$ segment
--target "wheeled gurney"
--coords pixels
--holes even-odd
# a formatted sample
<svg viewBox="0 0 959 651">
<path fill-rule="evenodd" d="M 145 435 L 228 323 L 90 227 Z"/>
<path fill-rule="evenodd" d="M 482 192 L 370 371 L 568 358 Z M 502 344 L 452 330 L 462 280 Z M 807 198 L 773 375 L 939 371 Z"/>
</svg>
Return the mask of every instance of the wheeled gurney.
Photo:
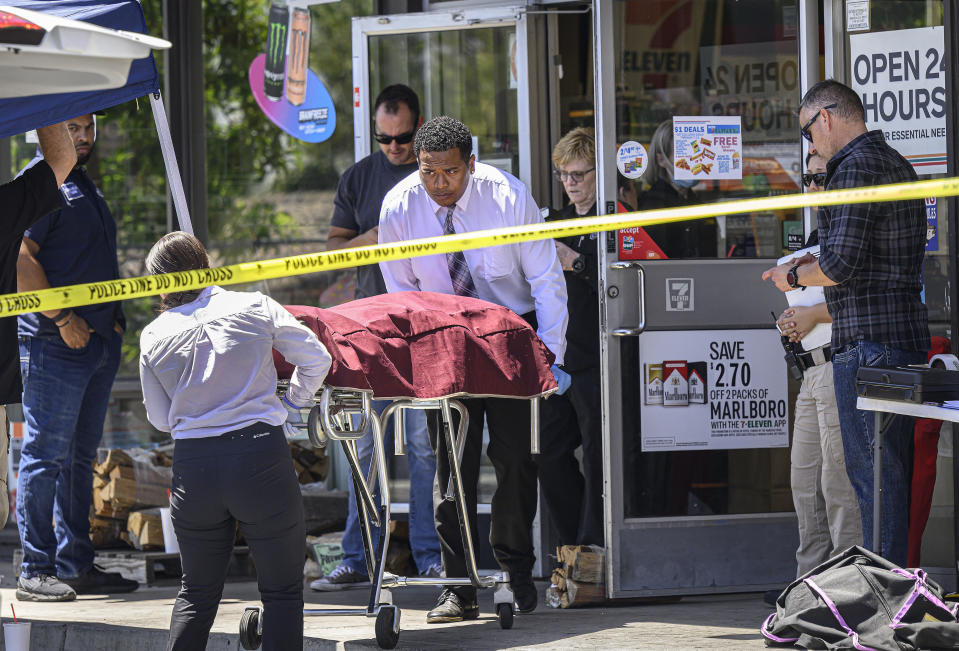
<svg viewBox="0 0 959 651">
<path fill-rule="evenodd" d="M 339 441 L 351 472 L 371 586 L 367 606 L 347 609 L 305 609 L 304 615 L 351 614 L 375 617 L 375 635 L 380 648 L 395 648 L 400 633 L 400 609 L 392 601 L 392 589 L 415 585 L 472 585 L 478 588 L 493 588 L 493 603 L 502 629 L 513 626 L 513 599 L 507 571 L 480 577 L 476 567 L 474 543 L 469 530 L 460 466 L 468 424 L 467 410 L 457 398 L 504 397 L 529 400 L 531 412 L 531 453 L 539 452 L 539 400 L 557 389 L 550 367 L 554 358 L 527 322 L 506 308 L 475 299 L 424 292 L 406 292 L 363 299 L 330 309 L 295 306 L 286 308 L 315 333 L 334 359 L 324 387 L 317 393 L 303 428 L 310 443 L 322 448 L 330 441 Z M 386 571 L 391 499 L 383 433 L 388 422 L 393 417 L 395 453 L 405 454 L 403 410 L 439 410 L 451 471 L 444 499 L 455 501 L 468 571 L 467 578 L 400 577 Z M 252 606 L 245 611 L 240 624 L 240 638 L 244 649 L 258 648 L 262 631 L 262 610 Z M 357 452 L 357 440 L 372 430 L 373 452 L 369 473 L 363 474 Z M 274 351 L 279 380 L 278 392 L 285 391 L 293 368 Z M 392 401 L 380 415 L 373 408 L 373 399 Z M 454 438 L 452 411 L 459 412 L 459 424 Z M 380 538 L 374 542 L 371 526 L 379 526 Z"/>
</svg>

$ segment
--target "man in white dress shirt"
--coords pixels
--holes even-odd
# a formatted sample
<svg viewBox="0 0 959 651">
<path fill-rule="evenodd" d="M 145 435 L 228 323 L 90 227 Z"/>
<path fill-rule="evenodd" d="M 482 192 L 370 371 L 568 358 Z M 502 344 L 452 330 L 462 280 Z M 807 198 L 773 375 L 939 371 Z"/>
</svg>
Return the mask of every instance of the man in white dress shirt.
<svg viewBox="0 0 959 651">
<path fill-rule="evenodd" d="M 474 162 L 470 129 L 457 120 L 442 115 L 422 125 L 415 138 L 414 149 L 419 169 L 387 193 L 380 213 L 379 242 L 383 243 L 542 222 L 540 212 L 523 182 L 491 166 Z M 380 263 L 388 292 L 428 291 L 469 296 L 503 305 L 527 319 L 556 358 L 553 370 L 562 391 L 569 387 L 569 377 L 561 368 L 566 345 L 565 336 L 568 318 L 566 285 L 553 243 L 549 239 Z M 472 538 L 477 541 L 476 506 L 484 417 L 487 421 L 490 438 L 487 453 L 496 472 L 497 486 L 492 499 L 490 541 L 497 563 L 509 573 L 517 609 L 524 614 L 536 609 L 537 595 L 530 575 L 534 561 L 531 526 L 536 510 L 536 471 L 529 445 L 530 414 L 527 402 L 513 399 L 479 398 L 464 400 L 470 421 L 461 466 Z M 448 455 L 436 412 L 429 412 L 429 432 L 437 458 L 434 506 L 446 577 L 466 577 L 467 571 L 455 504 L 443 498 L 449 475 Z M 447 587 L 426 619 L 430 624 L 478 618 L 475 587 Z"/>
</svg>

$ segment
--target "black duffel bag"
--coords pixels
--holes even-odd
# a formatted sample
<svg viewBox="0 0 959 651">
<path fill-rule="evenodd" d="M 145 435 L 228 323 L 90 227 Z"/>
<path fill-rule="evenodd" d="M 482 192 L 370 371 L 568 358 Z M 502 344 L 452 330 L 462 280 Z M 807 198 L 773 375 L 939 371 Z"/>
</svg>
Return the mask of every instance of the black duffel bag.
<svg viewBox="0 0 959 651">
<path fill-rule="evenodd" d="M 848 649 L 886 651 L 903 651 L 923 649 L 959 649 L 959 605 L 944 601 L 942 588 L 920 570 L 904 570 L 868 550 L 854 545 L 791 583 L 777 599 L 776 611 L 767 618 L 760 629 L 767 647 L 802 647 L 808 649 Z"/>
</svg>

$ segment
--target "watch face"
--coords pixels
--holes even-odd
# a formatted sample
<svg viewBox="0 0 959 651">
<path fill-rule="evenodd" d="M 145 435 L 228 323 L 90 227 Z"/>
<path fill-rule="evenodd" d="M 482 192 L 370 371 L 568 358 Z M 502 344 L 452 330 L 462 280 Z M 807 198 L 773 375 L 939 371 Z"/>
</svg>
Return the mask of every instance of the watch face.
<svg viewBox="0 0 959 651">
<path fill-rule="evenodd" d="M 795 269 L 790 269 L 787 273 L 786 280 L 787 284 L 791 287 L 796 287 L 798 283 L 797 282 L 797 275 Z"/>
</svg>

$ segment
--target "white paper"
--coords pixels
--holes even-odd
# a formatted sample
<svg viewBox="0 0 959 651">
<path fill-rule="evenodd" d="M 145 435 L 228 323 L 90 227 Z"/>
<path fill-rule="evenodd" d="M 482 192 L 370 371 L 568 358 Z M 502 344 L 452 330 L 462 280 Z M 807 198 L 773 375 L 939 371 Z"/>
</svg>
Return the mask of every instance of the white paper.
<svg viewBox="0 0 959 651">
<path fill-rule="evenodd" d="M 860 31 L 869 31 L 870 25 L 869 0 L 847 0 L 846 5 L 846 28 L 847 32 Z"/>
<path fill-rule="evenodd" d="M 804 289 L 793 290 L 785 293 L 788 305 L 792 307 L 796 306 L 807 307 L 826 302 L 823 287 L 809 286 Z M 831 339 L 831 323 L 818 323 L 800 342 L 803 349 L 807 351 L 815 349 L 830 343 Z M 792 253 L 779 259 L 778 264 L 783 264 L 795 258 L 800 257 L 808 253 L 819 258 L 819 246 L 815 245 Z"/>
</svg>

